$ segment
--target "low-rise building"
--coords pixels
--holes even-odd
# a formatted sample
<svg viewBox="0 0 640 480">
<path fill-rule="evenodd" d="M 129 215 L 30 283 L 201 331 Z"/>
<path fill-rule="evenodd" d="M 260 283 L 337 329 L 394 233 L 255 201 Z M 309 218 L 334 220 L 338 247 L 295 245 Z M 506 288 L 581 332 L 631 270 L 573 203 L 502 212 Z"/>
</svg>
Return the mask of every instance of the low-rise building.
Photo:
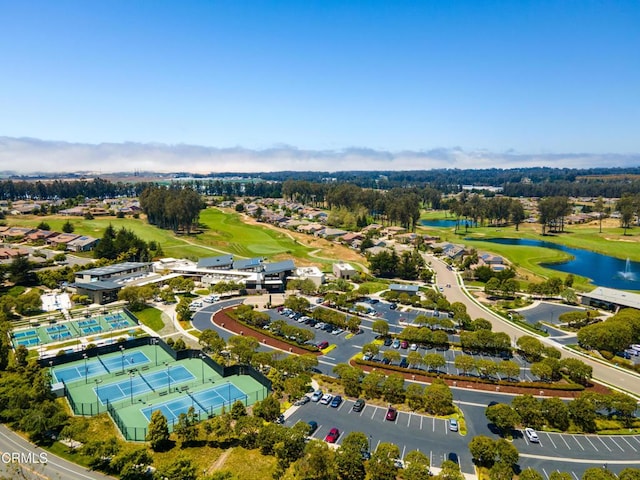
<svg viewBox="0 0 640 480">
<path fill-rule="evenodd" d="M 338 262 L 340 263 L 334 263 L 332 269 L 334 276 L 339 279 L 351 280 L 358 272 L 353 266 L 348 263 Z"/>
</svg>

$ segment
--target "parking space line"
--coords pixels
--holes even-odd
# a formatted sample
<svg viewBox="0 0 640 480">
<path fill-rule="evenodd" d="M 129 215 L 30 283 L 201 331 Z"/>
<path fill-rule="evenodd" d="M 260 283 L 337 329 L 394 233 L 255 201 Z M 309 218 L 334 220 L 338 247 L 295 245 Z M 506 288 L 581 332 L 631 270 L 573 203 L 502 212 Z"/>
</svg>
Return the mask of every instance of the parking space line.
<svg viewBox="0 0 640 480">
<path fill-rule="evenodd" d="M 624 450 L 616 441 L 613 437 L 609 436 L 608 438 L 619 448 L 620 448 L 620 450 L 624 452 Z"/>
<path fill-rule="evenodd" d="M 580 479 L 576 473 L 572 471 L 573 472 L 571 472 L 575 479 L 576 480 L 580 480 Z"/>
<path fill-rule="evenodd" d="M 402 453 L 401 454 L 400 459 L 404 459 L 406 447 L 406 445 L 403 445 Z"/>
<path fill-rule="evenodd" d="M 588 436 L 583 437 L 587 439 L 587 440 L 596 451 L 599 451 L 595 445 L 593 443 L 589 437 L 590 436 Z"/>
<path fill-rule="evenodd" d="M 378 440 L 377 445 L 376 443 L 376 448 L 373 450 L 376 451 L 378 447 L 381 442 L 381 440 Z"/>
<path fill-rule="evenodd" d="M 341 408 L 347 403 L 345 402 L 341 402 L 340 406 L 337 408 L 338 411 L 342 409 Z"/>
<path fill-rule="evenodd" d="M 549 479 L 549 476 L 544 468 L 542 468 L 542 471 L 544 475 L 547 480 Z"/>
<path fill-rule="evenodd" d="M 556 448 L 557 450 L 557 447 L 555 443 L 549 434 L 547 434 L 547 436 L 551 442 L 555 450 Z"/>
<path fill-rule="evenodd" d="M 372 407 L 374 408 L 373 415 L 372 413 L 371 419 L 373 419 L 377 410 L 378 407 L 374 407 L 376 406 Z"/>
<path fill-rule="evenodd" d="M 606 448 L 611 452 L 611 450 L 602 439 L 603 438 L 597 437 L 600 441 L 605 447 Z"/>
<path fill-rule="evenodd" d="M 433 420 L 432 425 L 432 431 L 435 432 L 435 417 L 433 417 L 432 420 Z"/>
<path fill-rule="evenodd" d="M 575 436 L 576 435 L 572 435 L 572 437 L 574 440 L 583 451 L 584 451 L 584 447 L 583 447 Z"/>
<path fill-rule="evenodd" d="M 571 450 L 571 448 L 564 437 L 564 435 L 559 435 L 560 437 L 563 441 L 568 449 Z"/>
<path fill-rule="evenodd" d="M 635 451 L 637 452 L 637 449 L 623 436 L 621 437 L 619 438 L 621 438 Z"/>
<path fill-rule="evenodd" d="M 640 444 L 640 437 L 636 436 L 632 436 L 633 439 Z"/>
<path fill-rule="evenodd" d="M 409 414 L 407 425 L 407 427 L 411 427 L 410 426 L 412 415 L 411 411 Z"/>
<path fill-rule="evenodd" d="M 423 422 L 424 416 L 421 415 L 420 418 L 420 430 L 422 430 L 423 426 Z"/>
</svg>

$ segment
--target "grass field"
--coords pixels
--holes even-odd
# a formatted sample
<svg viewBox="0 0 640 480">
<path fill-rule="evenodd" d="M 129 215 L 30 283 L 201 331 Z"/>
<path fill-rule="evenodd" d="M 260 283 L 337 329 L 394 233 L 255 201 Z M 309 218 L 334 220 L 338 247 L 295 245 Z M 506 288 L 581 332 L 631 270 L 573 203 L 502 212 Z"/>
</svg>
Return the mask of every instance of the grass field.
<svg viewBox="0 0 640 480">
<path fill-rule="evenodd" d="M 127 228 L 146 241 L 156 241 L 162 246 L 165 256 L 194 259 L 228 253 L 247 258 L 260 256 L 267 257 L 271 260 L 279 260 L 292 258 L 302 265 L 314 264 L 326 268 L 337 259 L 354 262 L 362 262 L 362 258 L 355 252 L 345 247 L 314 237 L 274 228 L 243 217 L 236 213 L 211 208 L 201 211 L 200 220 L 204 232 L 196 235 L 175 235 L 171 230 L 163 230 L 147 223 L 145 219 L 100 217 L 90 220 L 78 217 L 54 216 L 43 217 L 30 215 L 8 218 L 7 223 L 11 226 L 25 226 L 34 228 L 42 221 L 46 221 L 52 230 L 61 231 L 64 223 L 70 220 L 74 227 L 74 233 L 100 238 L 110 223 L 116 229 Z"/>
<path fill-rule="evenodd" d="M 160 310 L 153 307 L 149 307 L 139 311 L 133 313 L 139 319 L 141 323 L 150 328 L 156 332 L 160 331 L 164 327 L 164 323 L 161 317 L 162 313 Z"/>
<path fill-rule="evenodd" d="M 493 243 L 483 243 L 481 239 L 502 238 L 523 238 L 544 241 L 592 251 L 623 259 L 628 258 L 640 262 L 640 228 L 630 229 L 626 236 L 616 220 L 608 219 L 603 224 L 603 230 L 600 234 L 598 222 L 582 225 L 568 225 L 564 234 L 542 236 L 540 224 L 522 224 L 517 232 L 515 227 L 484 227 L 470 228 L 466 231 L 462 228 L 455 234 L 452 228 L 420 227 L 420 230 L 439 235 L 443 241 L 465 244 L 470 247 L 504 256 L 516 266 L 521 276 L 532 280 L 554 276 L 565 277 L 564 273 L 541 267 L 539 263 L 556 263 L 566 261 L 572 258 L 566 252 L 540 247 L 504 245 Z M 586 279 L 577 277 L 575 286 L 579 288 L 592 288 Z M 429 219 L 445 219 L 443 211 L 437 217 L 434 212 L 429 212 Z"/>
</svg>

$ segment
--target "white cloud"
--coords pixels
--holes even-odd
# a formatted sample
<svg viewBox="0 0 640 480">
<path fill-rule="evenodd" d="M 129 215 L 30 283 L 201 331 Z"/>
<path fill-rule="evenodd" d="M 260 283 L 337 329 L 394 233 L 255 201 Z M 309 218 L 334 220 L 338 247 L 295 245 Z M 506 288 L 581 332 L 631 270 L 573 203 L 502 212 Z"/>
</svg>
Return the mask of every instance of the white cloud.
<svg viewBox="0 0 640 480">
<path fill-rule="evenodd" d="M 23 138 L 0 137 L 0 170 L 22 173 L 47 172 L 129 172 L 136 171 L 211 173 L 224 172 L 318 171 L 379 170 L 421 170 L 441 168 L 453 168 L 464 169 L 530 167 L 539 166 L 576 168 L 637 166 L 640 162 L 640 154 L 595 154 L 579 153 L 557 154 L 519 154 L 512 151 L 500 153 L 479 150 L 467 151 L 460 148 L 439 148 L 430 150 L 393 152 L 356 147 L 339 150 L 303 150 L 287 145 L 279 145 L 263 150 L 253 150 L 240 147 L 228 148 L 218 148 L 183 144 L 173 145 L 150 143 L 120 143 L 86 144 Z"/>
</svg>

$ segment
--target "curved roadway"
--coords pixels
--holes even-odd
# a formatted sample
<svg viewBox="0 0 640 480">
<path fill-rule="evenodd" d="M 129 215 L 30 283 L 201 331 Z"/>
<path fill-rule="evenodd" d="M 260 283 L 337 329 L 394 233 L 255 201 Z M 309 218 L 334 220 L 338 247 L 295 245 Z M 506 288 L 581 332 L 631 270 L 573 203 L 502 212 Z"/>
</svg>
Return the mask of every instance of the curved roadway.
<svg viewBox="0 0 640 480">
<path fill-rule="evenodd" d="M 484 307 L 470 297 L 459 282 L 458 274 L 448 269 L 446 263 L 435 257 L 429 255 L 428 260 L 436 273 L 439 285 L 451 284 L 451 288 L 445 288 L 445 293 L 449 302 L 460 302 L 465 305 L 469 314 L 473 318 L 485 318 L 492 323 L 494 331 L 501 331 L 506 333 L 514 339 L 525 334 L 531 335 L 531 333 L 521 329 Z M 593 378 L 607 385 L 618 388 L 640 398 L 640 375 L 608 365 L 603 364 L 588 357 L 576 353 L 563 347 L 563 345 L 548 338 L 540 337 L 541 341 L 548 345 L 553 346 L 563 351 L 563 356 L 581 360 L 593 368 Z"/>
</svg>

